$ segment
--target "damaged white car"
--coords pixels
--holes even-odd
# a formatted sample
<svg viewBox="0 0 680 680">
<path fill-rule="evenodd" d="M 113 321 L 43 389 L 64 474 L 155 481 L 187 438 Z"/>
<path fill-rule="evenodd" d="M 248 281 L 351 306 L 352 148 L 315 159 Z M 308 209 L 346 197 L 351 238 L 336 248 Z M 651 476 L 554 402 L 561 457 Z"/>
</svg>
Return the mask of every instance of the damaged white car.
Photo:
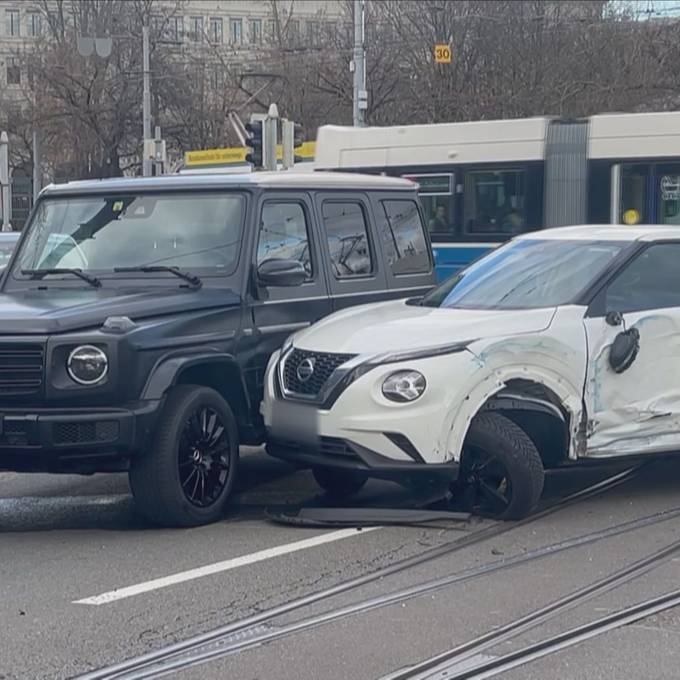
<svg viewBox="0 0 680 680">
<path fill-rule="evenodd" d="M 578 226 L 535 232 L 516 238 L 443 283 L 422 299 L 386 302 L 341 311 L 292 336 L 268 364 L 262 413 L 270 435 L 268 450 L 274 456 L 312 466 L 318 484 L 335 495 L 357 492 L 370 475 L 409 484 L 423 480 L 449 483 L 477 512 L 505 519 L 521 518 L 531 511 L 541 497 L 545 469 L 579 461 L 680 451 L 680 233 L 676 227 Z"/>
</svg>

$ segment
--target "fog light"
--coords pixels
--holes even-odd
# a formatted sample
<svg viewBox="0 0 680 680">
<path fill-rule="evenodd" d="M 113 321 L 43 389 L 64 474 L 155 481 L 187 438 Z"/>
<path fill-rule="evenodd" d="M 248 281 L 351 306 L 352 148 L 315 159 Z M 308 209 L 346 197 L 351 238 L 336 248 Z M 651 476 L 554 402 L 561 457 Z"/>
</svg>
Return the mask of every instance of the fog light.
<svg viewBox="0 0 680 680">
<path fill-rule="evenodd" d="M 387 377 L 383 383 L 382 388 L 382 393 L 387 399 L 398 402 L 410 402 L 415 400 L 421 396 L 426 388 L 426 382 L 425 378 L 421 373 L 411 370 L 402 370 L 394 373 Z"/>
<path fill-rule="evenodd" d="M 107 375 L 108 369 L 108 359 L 105 353 L 100 349 L 94 346 L 89 345 L 86 345 L 75 348 L 70 354 L 67 361 L 67 370 L 70 377 L 76 382 L 82 385 L 92 385 L 101 381 Z"/>
</svg>

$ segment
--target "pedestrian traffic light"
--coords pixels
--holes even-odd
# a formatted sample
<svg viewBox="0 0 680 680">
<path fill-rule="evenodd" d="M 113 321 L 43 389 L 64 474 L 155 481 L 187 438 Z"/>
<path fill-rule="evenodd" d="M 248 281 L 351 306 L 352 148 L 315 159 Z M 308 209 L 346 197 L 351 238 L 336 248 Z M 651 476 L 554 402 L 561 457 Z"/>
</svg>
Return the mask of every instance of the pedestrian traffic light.
<svg viewBox="0 0 680 680">
<path fill-rule="evenodd" d="M 299 149 L 304 143 L 303 132 L 302 125 L 298 123 L 293 123 L 293 145 L 294 149 Z M 294 162 L 302 162 L 303 158 L 300 156 L 294 155 Z"/>
<path fill-rule="evenodd" d="M 247 141 L 247 145 L 250 149 L 245 158 L 247 162 L 252 164 L 255 169 L 263 168 L 263 121 L 251 121 L 244 126 L 249 135 Z"/>
</svg>

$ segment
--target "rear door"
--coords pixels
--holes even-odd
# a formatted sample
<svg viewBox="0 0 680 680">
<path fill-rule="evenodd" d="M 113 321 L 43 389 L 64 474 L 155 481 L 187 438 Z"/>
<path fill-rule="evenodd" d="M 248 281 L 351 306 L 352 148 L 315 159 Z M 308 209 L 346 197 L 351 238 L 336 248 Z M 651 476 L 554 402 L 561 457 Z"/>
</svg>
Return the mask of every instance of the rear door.
<svg viewBox="0 0 680 680">
<path fill-rule="evenodd" d="M 373 211 L 377 230 L 377 240 L 385 265 L 387 282 L 391 297 L 397 298 L 423 295 L 435 285 L 434 263 L 431 248 L 417 200 L 408 194 L 376 194 L 371 195 Z"/>
<path fill-rule="evenodd" d="M 376 239 L 370 200 L 367 195 L 359 192 L 317 193 L 315 200 L 320 223 L 321 250 L 329 273 L 329 286 L 332 310 L 378 301 L 386 298 L 388 294 L 385 266 Z"/>
</svg>

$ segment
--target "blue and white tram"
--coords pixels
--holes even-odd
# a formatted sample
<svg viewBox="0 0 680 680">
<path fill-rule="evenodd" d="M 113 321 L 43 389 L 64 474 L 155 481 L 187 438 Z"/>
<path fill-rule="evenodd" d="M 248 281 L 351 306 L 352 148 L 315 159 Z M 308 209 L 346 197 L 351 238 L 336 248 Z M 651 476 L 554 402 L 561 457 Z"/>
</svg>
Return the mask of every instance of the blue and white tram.
<svg viewBox="0 0 680 680">
<path fill-rule="evenodd" d="M 570 224 L 635 223 L 680 224 L 680 113 L 605 114 L 576 120 L 543 117 L 529 119 L 365 128 L 320 126 L 316 144 L 315 169 L 366 172 L 410 177 L 417 182 L 433 245 L 438 278 L 444 278 L 496 245 L 520 232 Z"/>
</svg>

